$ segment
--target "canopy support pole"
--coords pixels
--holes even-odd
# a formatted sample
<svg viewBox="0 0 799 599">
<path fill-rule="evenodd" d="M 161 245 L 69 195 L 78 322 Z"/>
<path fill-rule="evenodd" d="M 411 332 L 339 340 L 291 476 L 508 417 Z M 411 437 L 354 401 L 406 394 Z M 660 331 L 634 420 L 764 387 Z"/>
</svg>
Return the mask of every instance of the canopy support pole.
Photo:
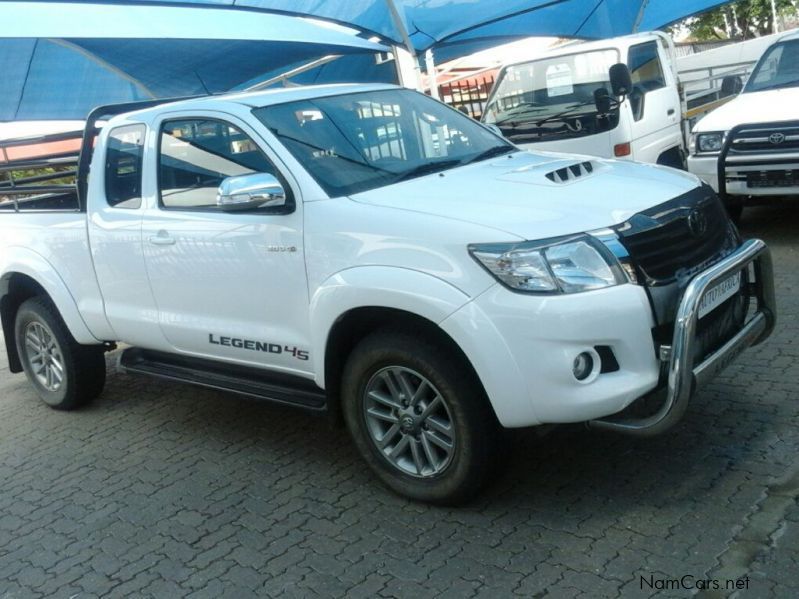
<svg viewBox="0 0 799 599">
<path fill-rule="evenodd" d="M 409 81 L 401 67 L 402 61 L 397 58 L 396 47 L 395 48 L 395 55 L 400 83 L 404 86 L 415 89 L 421 89 L 421 82 L 419 62 L 413 45 L 410 39 L 407 29 L 394 1 L 396 0 L 385 0 L 394 25 L 402 38 L 404 46 L 413 62 L 413 77 L 416 81 Z"/>
<path fill-rule="evenodd" d="M 434 60 L 432 49 L 427 49 L 425 53 L 425 61 L 428 79 L 428 85 L 431 96 L 435 99 L 440 100 L 437 72 Z"/>
<path fill-rule="evenodd" d="M 327 55 L 290 70 L 271 78 L 248 87 L 243 91 L 255 91 L 264 89 L 278 82 L 283 82 L 285 87 L 290 84 L 290 78 L 312 69 L 323 65 L 338 59 L 342 55 Z"/>
<path fill-rule="evenodd" d="M 648 0 L 642 0 L 637 16 L 632 28 L 632 33 L 636 33 L 639 31 L 640 25 L 643 19 L 644 15 L 648 2 Z"/>
<path fill-rule="evenodd" d="M 771 6 L 772 17 L 773 21 L 772 30 L 773 33 L 778 33 L 780 30 L 780 26 L 779 17 L 777 9 L 775 0 L 771 0 L 770 4 Z"/>
</svg>

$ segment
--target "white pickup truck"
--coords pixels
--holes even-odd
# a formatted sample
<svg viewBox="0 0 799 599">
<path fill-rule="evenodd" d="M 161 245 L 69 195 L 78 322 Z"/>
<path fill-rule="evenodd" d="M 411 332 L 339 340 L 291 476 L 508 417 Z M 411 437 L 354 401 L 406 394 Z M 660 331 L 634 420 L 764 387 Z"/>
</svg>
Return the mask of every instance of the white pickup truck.
<svg viewBox="0 0 799 599">
<path fill-rule="evenodd" d="M 731 101 L 707 115 L 694 126 L 689 147 L 688 169 L 712 186 L 724 200 L 733 216 L 739 218 L 747 198 L 754 196 L 799 196 L 799 33 L 792 33 L 782 37 L 766 50 L 749 78 L 741 94 Z"/>
<path fill-rule="evenodd" d="M 388 486 L 407 497 L 432 502 L 459 502 L 474 494 L 492 473 L 501 428 L 589 421 L 595 427 L 642 435 L 661 433 L 680 420 L 694 391 L 749 346 L 766 339 L 775 322 L 770 252 L 761 240 L 742 241 L 714 192 L 692 175 L 653 165 L 522 151 L 479 123 L 420 93 L 386 85 L 339 85 L 288 89 L 150 105 L 97 108 L 88 121 L 78 168 L 77 198 L 52 185 L 36 196 L 19 199 L 51 174 L 0 186 L 0 243 L 0 310 L 11 372 L 24 371 L 43 400 L 53 408 L 72 409 L 102 393 L 105 376 L 103 353 L 123 341 L 120 368 L 341 415 L 365 461 Z M 96 120 L 106 118 L 95 142 Z"/>
</svg>

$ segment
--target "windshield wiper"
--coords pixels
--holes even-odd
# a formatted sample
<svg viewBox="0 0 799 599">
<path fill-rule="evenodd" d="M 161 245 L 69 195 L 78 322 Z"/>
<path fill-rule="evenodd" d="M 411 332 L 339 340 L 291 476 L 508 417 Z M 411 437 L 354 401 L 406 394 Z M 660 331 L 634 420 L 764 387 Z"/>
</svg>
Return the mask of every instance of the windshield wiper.
<svg viewBox="0 0 799 599">
<path fill-rule="evenodd" d="M 460 160 L 449 159 L 451 160 L 445 160 L 423 163 L 402 174 L 393 181 L 398 182 L 447 169 L 461 164 Z"/>
<path fill-rule="evenodd" d="M 585 101 L 571 105 L 566 109 L 558 113 L 551 115 L 540 120 L 536 122 L 537 127 L 543 124 L 551 121 L 556 120 L 571 113 L 575 110 L 582 107 L 589 105 L 593 103 L 593 101 Z"/>
<path fill-rule="evenodd" d="M 484 151 L 479 153 L 476 155 L 461 162 L 462 165 L 465 165 L 509 153 L 514 152 L 518 149 L 510 145 L 501 145 L 499 146 L 493 146 Z"/>
<path fill-rule="evenodd" d="M 547 108 L 546 106 L 536 105 L 521 105 L 512 109 L 508 112 L 502 113 L 506 118 L 498 119 L 493 124 L 499 125 L 517 120 L 521 117 L 531 114 L 538 113 Z"/>
</svg>

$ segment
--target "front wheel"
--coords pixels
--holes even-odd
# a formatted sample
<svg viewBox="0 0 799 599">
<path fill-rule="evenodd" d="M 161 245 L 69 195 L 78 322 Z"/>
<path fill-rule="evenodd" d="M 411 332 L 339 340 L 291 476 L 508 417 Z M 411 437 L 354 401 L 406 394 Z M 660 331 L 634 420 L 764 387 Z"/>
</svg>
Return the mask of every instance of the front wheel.
<svg viewBox="0 0 799 599">
<path fill-rule="evenodd" d="M 101 393 L 105 382 L 105 362 L 101 346 L 81 346 L 73 338 L 57 311 L 50 302 L 43 298 L 37 297 L 25 301 L 18 310 L 15 325 L 15 335 L 17 350 L 27 377 L 43 401 L 52 408 L 63 410 L 76 409 Z"/>
<path fill-rule="evenodd" d="M 469 367 L 446 346 L 421 334 L 383 329 L 367 337 L 353 351 L 345 367 L 342 386 L 343 413 L 348 427 L 363 458 L 382 481 L 396 492 L 409 498 L 433 503 L 456 504 L 467 500 L 480 490 L 488 480 L 497 447 L 498 425 L 479 382 Z"/>
</svg>

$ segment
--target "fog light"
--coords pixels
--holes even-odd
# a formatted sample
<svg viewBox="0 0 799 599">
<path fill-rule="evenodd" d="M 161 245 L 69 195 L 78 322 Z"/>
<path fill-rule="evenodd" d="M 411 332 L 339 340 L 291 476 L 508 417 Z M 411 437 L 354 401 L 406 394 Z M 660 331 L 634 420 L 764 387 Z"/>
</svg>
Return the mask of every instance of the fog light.
<svg viewBox="0 0 799 599">
<path fill-rule="evenodd" d="M 591 375 L 594 369 L 594 358 L 589 352 L 582 352 L 575 357 L 573 364 L 573 376 L 579 381 L 584 381 Z"/>
</svg>

